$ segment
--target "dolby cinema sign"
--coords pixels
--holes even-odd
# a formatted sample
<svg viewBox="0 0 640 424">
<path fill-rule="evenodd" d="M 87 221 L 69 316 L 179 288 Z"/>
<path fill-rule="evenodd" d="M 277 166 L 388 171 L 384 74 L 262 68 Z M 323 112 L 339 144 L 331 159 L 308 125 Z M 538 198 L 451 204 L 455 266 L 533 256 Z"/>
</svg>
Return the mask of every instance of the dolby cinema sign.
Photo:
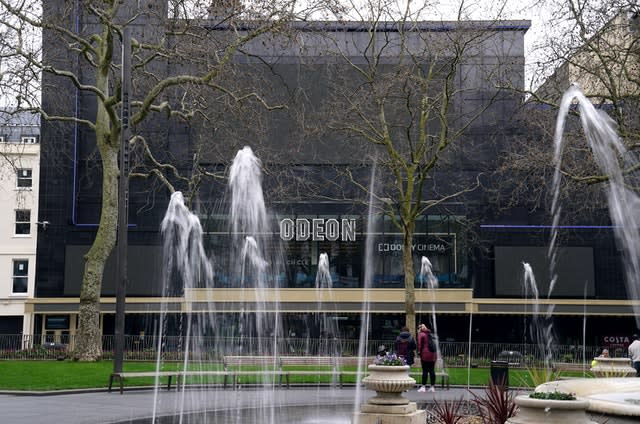
<svg viewBox="0 0 640 424">
<path fill-rule="evenodd" d="M 356 220 L 354 219 L 289 219 L 282 219 L 280 222 L 280 236 L 283 241 L 306 241 L 310 240 L 315 241 L 356 241 Z"/>
</svg>

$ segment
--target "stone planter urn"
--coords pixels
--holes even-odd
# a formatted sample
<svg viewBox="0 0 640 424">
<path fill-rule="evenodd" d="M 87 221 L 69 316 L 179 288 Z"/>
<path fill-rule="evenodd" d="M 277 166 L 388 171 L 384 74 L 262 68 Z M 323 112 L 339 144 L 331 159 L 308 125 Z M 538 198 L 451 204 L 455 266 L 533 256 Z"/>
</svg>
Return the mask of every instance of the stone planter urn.
<svg viewBox="0 0 640 424">
<path fill-rule="evenodd" d="M 523 395 L 515 397 L 515 402 L 519 409 L 516 415 L 506 421 L 506 424 L 598 424 L 590 420 L 586 412 L 589 402 L 581 399 L 573 400 L 562 400 L 540 399 L 531 398 L 527 395 Z"/>
<path fill-rule="evenodd" d="M 427 418 L 425 410 L 419 410 L 416 403 L 402 396 L 403 392 L 415 386 L 415 380 L 409 376 L 409 365 L 403 365 L 394 366 L 388 365 L 377 365 L 373 364 L 368 366 L 369 375 L 362 380 L 367 389 L 376 391 L 376 395 L 360 406 L 360 411 L 354 412 L 352 424 L 424 424 Z"/>
<path fill-rule="evenodd" d="M 376 391 L 376 396 L 368 400 L 368 403 L 380 405 L 404 405 L 409 404 L 409 399 L 402 396 L 403 392 L 415 386 L 416 382 L 409 374 L 410 366 L 406 365 L 399 366 L 377 365 L 372 364 L 368 366 L 369 375 L 362 380 L 364 384 L 368 389 Z"/>
</svg>

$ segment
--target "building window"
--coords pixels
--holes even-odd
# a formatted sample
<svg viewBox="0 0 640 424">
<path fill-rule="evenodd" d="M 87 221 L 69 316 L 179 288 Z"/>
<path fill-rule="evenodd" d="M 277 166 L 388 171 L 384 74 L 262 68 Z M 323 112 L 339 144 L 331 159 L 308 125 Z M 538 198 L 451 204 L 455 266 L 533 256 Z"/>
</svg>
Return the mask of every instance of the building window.
<svg viewBox="0 0 640 424">
<path fill-rule="evenodd" d="M 32 186 L 32 170 L 30 169 L 18 169 L 17 172 L 17 187 L 20 188 L 31 188 Z"/>
<path fill-rule="evenodd" d="M 21 142 L 27 144 L 33 144 L 37 143 L 37 137 L 35 136 L 22 136 L 21 138 Z"/>
<path fill-rule="evenodd" d="M 28 281 L 28 260 L 24 260 L 13 260 L 13 287 L 12 292 L 15 294 L 22 294 L 27 293 Z"/>
<path fill-rule="evenodd" d="M 26 235 L 30 234 L 31 223 L 30 216 L 30 210 L 16 210 L 15 217 L 16 222 L 15 223 L 15 235 Z"/>
<path fill-rule="evenodd" d="M 1 135 L 0 136 L 0 143 L 2 143 L 6 142 L 6 140 L 5 136 Z"/>
<path fill-rule="evenodd" d="M 47 316 L 45 322 L 45 330 L 65 330 L 69 329 L 70 320 L 68 315 L 56 315 L 54 316 Z"/>
</svg>

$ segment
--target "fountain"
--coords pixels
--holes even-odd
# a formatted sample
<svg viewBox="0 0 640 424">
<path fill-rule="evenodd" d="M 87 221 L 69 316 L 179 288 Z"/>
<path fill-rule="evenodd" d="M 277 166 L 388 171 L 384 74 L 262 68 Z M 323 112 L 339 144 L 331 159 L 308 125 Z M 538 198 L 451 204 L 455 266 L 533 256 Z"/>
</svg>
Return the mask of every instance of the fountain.
<svg viewBox="0 0 640 424">
<path fill-rule="evenodd" d="M 213 299 L 209 298 L 214 282 L 224 277 L 231 287 L 252 289 L 256 297 L 251 299 L 257 309 L 249 313 L 243 308 L 223 324 L 236 333 L 238 346 L 248 347 L 254 355 L 277 356 L 278 340 L 282 339 L 277 286 L 269 276 L 279 275 L 279 250 L 269 237 L 271 233 L 261 188 L 260 164 L 248 147 L 238 152 L 230 172 L 231 212 L 229 262 L 224 276 L 214 275 L 214 271 L 224 268 L 206 256 L 201 244 L 202 230 L 196 217 L 186 208 L 181 193 L 173 194 L 162 228 L 166 248 L 164 297 L 169 298 L 183 290 L 186 300 L 204 298 L 212 303 L 206 311 L 213 311 Z M 610 414 L 640 416 L 640 401 L 636 394 L 640 392 L 640 379 L 579 379 L 548 383 L 538 387 L 536 391 L 566 390 L 588 399 L 590 411 Z M 361 393 L 358 383 L 352 416 L 355 423 L 376 423 L 379 415 L 391 412 L 403 423 L 423 421 L 424 413 L 400 396 L 381 393 L 400 393 L 409 387 L 409 381 L 397 381 L 386 388 L 382 371 L 374 368 L 370 377 L 371 387 L 380 393 L 368 403 L 360 403 Z M 632 211 L 638 201 L 624 186 L 621 174 L 605 168 L 605 172 L 612 177 L 609 194 L 611 214 L 617 236 L 628 260 L 627 276 L 640 274 L 640 251 L 637 231 L 623 231 L 624 228 L 640 228 Z M 612 147 L 614 154 L 625 155 L 616 137 L 612 137 L 608 122 L 593 108 L 576 87 L 572 87 L 563 98 L 556 135 L 556 155 L 561 153 L 562 139 L 561 135 L 569 104 L 576 97 L 582 108 L 583 125 L 595 153 L 605 150 L 600 144 Z M 285 422 L 281 413 L 282 399 L 276 394 L 274 378 L 265 378 L 257 382 L 250 408 L 232 414 L 235 404 L 225 404 L 224 418 L 216 422 L 232 423 L 261 422 Z M 196 366 L 189 358 L 204 356 L 207 348 L 199 344 L 200 338 L 222 332 L 205 313 L 201 318 L 186 317 L 181 324 L 188 342 L 179 348 L 185 351 L 183 369 Z M 207 403 L 187 399 L 185 386 L 175 412 L 181 422 L 207 422 L 209 414 L 190 411 L 193 406 Z M 330 290 L 332 286 L 328 256 L 323 253 L 318 260 L 317 291 Z M 431 288 L 437 287 L 437 280 L 431 271 L 429 260 L 424 257 L 419 278 Z M 365 307 L 362 314 L 361 348 L 367 345 L 369 314 Z M 327 333 L 334 331 L 335 321 L 329 320 L 318 324 Z M 188 395 L 204 398 L 217 395 L 215 391 L 198 391 Z M 553 205 L 555 227 L 559 223 L 559 209 L 556 193 Z M 630 283 L 629 291 L 637 300 L 637 287 Z M 558 166 L 553 186 L 559 187 L 560 175 Z M 432 307 L 432 324 L 437 335 L 435 311 Z M 365 273 L 365 288 L 370 286 L 371 276 Z M 165 346 L 160 342 L 157 347 L 159 355 Z M 608 165 L 616 160 L 597 160 Z M 231 348 L 226 345 L 213 347 L 223 350 Z M 552 272 L 551 292 L 556 281 Z M 257 340 L 256 344 L 248 345 L 247 340 Z M 159 325 L 161 335 L 164 327 L 162 321 Z M 319 412 L 323 423 L 325 413 Z M 553 243 L 549 253 L 553 258 Z M 156 422 L 155 409 L 152 422 Z M 362 351 L 357 356 L 365 357 Z"/>
<path fill-rule="evenodd" d="M 315 282 L 317 304 L 315 320 L 320 334 L 324 336 L 326 343 L 318 350 L 318 355 L 335 356 L 341 352 L 340 340 L 337 336 L 339 332 L 337 321 L 337 314 L 329 312 L 323 306 L 323 299 L 325 298 L 332 304 L 334 294 L 328 254 L 324 252 L 319 255 L 317 272 Z"/>
<path fill-rule="evenodd" d="M 185 345 L 172 347 L 182 351 L 184 359 L 179 370 L 205 370 L 207 365 L 202 358 L 229 353 L 251 355 L 255 357 L 276 358 L 282 329 L 279 312 L 279 293 L 270 277 L 280 273 L 279 252 L 272 240 L 261 185 L 260 163 L 250 148 L 246 147 L 238 152 L 230 169 L 229 184 L 231 199 L 229 231 L 231 235 L 228 266 L 220 275 L 215 275 L 216 263 L 206 255 L 202 242 L 203 232 L 197 216 L 188 209 L 180 192 L 173 193 L 161 227 L 164 243 L 164 302 L 161 316 L 157 352 L 160 359 L 167 348 L 164 322 L 170 317 L 168 306 L 172 297 L 182 295 L 197 312 L 196 304 L 203 302 L 208 304 L 204 312 L 180 315 L 179 327 L 185 336 L 177 339 L 186 341 Z M 276 377 L 269 373 L 255 373 L 255 386 L 262 387 L 250 411 L 244 413 L 242 419 L 229 417 L 226 422 L 246 422 L 248 414 L 254 414 L 253 422 L 275 422 L 275 411 L 280 401 L 275 397 Z M 248 289 L 239 291 L 241 305 L 251 299 L 256 309 L 248 312 L 242 305 L 237 313 L 224 314 L 223 321 L 216 317 L 213 290 L 216 283 L 224 280 L 225 284 L 235 288 Z M 192 412 L 186 413 L 195 404 L 207 402 L 206 396 L 217 396 L 216 392 L 187 392 L 185 378 L 182 383 L 180 400 L 176 406 L 176 415 L 181 418 L 188 415 L 190 420 L 205 422 L 205 411 L 199 419 Z M 156 383 L 153 409 L 155 422 L 159 388 Z M 230 344 L 217 341 L 230 339 L 219 335 L 232 335 Z M 274 368 L 276 363 L 264 363 L 263 367 Z M 157 370 L 166 365 L 158 359 Z M 203 342 L 212 339 L 214 344 Z M 201 384 L 207 384 L 203 377 Z M 192 397 L 201 397 L 200 401 Z M 226 258 L 215 258 L 222 261 Z"/>
<path fill-rule="evenodd" d="M 528 326 L 528 334 L 534 345 L 539 350 L 533 353 L 533 357 L 541 357 L 543 360 L 543 367 L 546 379 L 547 380 L 551 379 L 553 373 L 552 360 L 552 346 L 554 342 L 552 319 L 553 304 L 550 304 L 545 315 L 540 314 L 539 292 L 533 270 L 529 263 L 523 262 L 524 274 L 524 296 L 525 300 L 530 299 L 532 307 L 531 316 L 531 321 Z M 525 319 L 524 339 L 527 340 L 527 327 Z M 529 303 L 525 302 L 525 309 Z"/>
<path fill-rule="evenodd" d="M 583 129 L 595 161 L 601 173 L 608 176 L 606 191 L 610 216 L 618 245 L 623 255 L 628 297 L 632 300 L 640 299 L 640 286 L 637 282 L 637 277 L 640 273 L 640 215 L 636 212 L 640 203 L 640 198 L 628 188 L 623 168 L 632 169 L 638 164 L 635 155 L 627 150 L 618 135 L 613 120 L 602 110 L 596 109 L 581 91 L 577 84 L 573 84 L 565 93 L 562 99 L 555 131 L 555 157 L 556 167 L 553 180 L 554 196 L 552 206 L 554 217 L 554 227 L 556 232 L 560 214 L 559 191 L 561 180 L 561 158 L 563 147 L 563 133 L 567 115 L 575 99 L 580 107 L 580 117 Z M 636 320 L 636 327 L 640 327 L 640 306 L 636 302 L 633 306 Z M 551 237 L 555 240 L 557 232 Z"/>
<path fill-rule="evenodd" d="M 172 195 L 161 229 L 164 241 L 165 268 L 163 273 L 166 277 L 163 294 L 166 299 L 183 294 L 194 310 L 196 302 L 208 301 L 205 315 L 189 314 L 180 323 L 188 342 L 179 348 L 184 352 L 184 361 L 180 366 L 181 370 L 205 369 L 205 362 L 199 363 L 198 358 L 206 358 L 208 349 L 224 353 L 240 346 L 247 351 L 242 354 L 268 358 L 281 357 L 278 341 L 283 338 L 279 314 L 277 284 L 268 277 L 280 274 L 280 245 L 269 238 L 272 233 L 261 187 L 260 163 L 249 147 L 238 151 L 230 170 L 229 183 L 231 200 L 229 232 L 232 236 L 229 251 L 228 270 L 224 266 L 224 258 L 208 259 L 202 244 L 203 232 L 197 216 L 188 209 L 180 192 Z M 333 405 L 330 411 L 322 411 L 318 406 L 308 405 L 305 413 L 294 412 L 277 390 L 277 381 L 273 374 L 266 372 L 252 385 L 251 402 L 232 400 L 215 390 L 207 391 L 188 390 L 183 379 L 175 416 L 163 417 L 155 410 L 160 399 L 159 384 L 155 387 L 152 423 L 175 422 L 220 422 L 225 424 L 255 422 L 277 423 L 296 422 L 348 422 L 349 416 L 358 424 L 377 423 L 382 415 L 395 417 L 391 422 L 413 424 L 425 421 L 426 412 L 417 409 L 416 403 L 402 397 L 400 393 L 416 384 L 408 375 L 408 367 L 380 367 L 392 369 L 390 374 L 381 369 L 369 369 L 371 374 L 365 382 L 368 388 L 377 392 L 377 396 L 362 404 L 360 384 L 356 384 L 356 394 L 351 413 L 342 406 Z M 314 327 L 326 337 L 327 345 L 317 347 L 317 354 L 324 357 L 341 354 L 336 317 L 322 306 L 323 301 L 331 301 L 333 287 L 328 253 L 320 253 L 315 285 L 318 308 Z M 225 330 L 216 326 L 213 313 L 215 305 L 214 289 L 221 279 L 230 287 L 240 288 L 243 295 L 253 291 L 253 297 L 239 299 L 241 305 L 253 303 L 257 307 L 250 313 L 242 306 L 239 312 L 225 318 L 224 327 L 235 331 L 237 346 L 202 343 L 207 337 L 216 339 Z M 365 358 L 369 323 L 369 313 L 365 299 L 362 315 L 359 358 Z M 166 346 L 159 341 L 157 352 L 160 359 Z M 168 315 L 168 303 L 163 308 L 163 323 Z M 365 276 L 365 288 L 372 277 L 369 271 Z M 363 364 L 359 363 L 357 375 L 363 375 Z M 216 405 L 216 410 L 207 410 L 206 405 Z M 273 368 L 275 363 L 258 365 Z M 164 366 L 158 359 L 157 371 Z M 161 324 L 160 335 L 166 328 Z"/>
<path fill-rule="evenodd" d="M 637 195 L 627 188 L 622 167 L 626 168 L 636 166 L 637 162 L 631 153 L 627 151 L 617 134 L 613 121 L 602 111 L 596 109 L 580 90 L 575 83 L 567 90 L 562 99 L 555 131 L 555 148 L 556 168 L 553 181 L 554 195 L 552 206 L 553 224 L 552 242 L 549 251 L 552 267 L 554 263 L 555 244 L 560 216 L 559 193 L 561 178 L 561 165 L 560 160 L 563 148 L 563 134 L 566 118 L 572 104 L 575 100 L 579 107 L 582 126 L 595 160 L 601 172 L 609 178 L 606 191 L 610 216 L 618 245 L 623 254 L 626 275 L 627 293 L 631 300 L 638 300 L 640 287 L 637 283 L 637 277 L 640 273 L 640 215 L 636 212 L 640 201 Z M 557 392 L 574 393 L 577 397 L 588 401 L 587 409 L 593 416 L 600 415 L 609 423 L 626 423 L 637 422 L 640 417 L 640 378 L 620 378 L 624 375 L 631 375 L 632 369 L 627 358 L 594 358 L 600 363 L 593 368 L 597 374 L 606 376 L 612 372 L 618 377 L 592 378 L 578 378 L 544 383 L 536 388 L 536 392 Z M 633 303 L 637 327 L 640 316 L 638 302 Z M 551 291 L 556 281 L 552 270 Z"/>
<path fill-rule="evenodd" d="M 439 340 L 438 336 L 437 321 L 435 306 L 435 291 L 438 287 L 438 279 L 434 274 L 432 264 L 426 256 L 422 256 L 421 261 L 421 268 L 417 278 L 420 282 L 420 288 L 426 288 L 428 289 L 431 302 L 431 320 L 432 328 L 436 349 L 437 358 L 442 358 L 441 354 Z"/>
</svg>

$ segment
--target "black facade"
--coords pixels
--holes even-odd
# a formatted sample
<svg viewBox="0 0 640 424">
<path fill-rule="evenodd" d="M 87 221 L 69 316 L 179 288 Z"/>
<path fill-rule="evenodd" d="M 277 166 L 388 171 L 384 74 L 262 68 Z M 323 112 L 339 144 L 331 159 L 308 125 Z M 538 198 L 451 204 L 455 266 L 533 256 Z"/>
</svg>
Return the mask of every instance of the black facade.
<svg viewBox="0 0 640 424">
<path fill-rule="evenodd" d="M 154 116 L 134 130 L 153 142 L 151 147 L 159 159 L 170 161 L 186 174 L 194 168 L 193 155 L 206 145 L 197 165 L 223 176 L 236 150 L 249 144 L 264 163 L 264 190 L 274 217 L 274 235 L 281 235 L 278 225 L 283 219 L 353 219 L 356 223 L 356 241 L 289 241 L 282 244 L 285 253 L 283 274 L 273 277 L 274 285 L 284 288 L 314 288 L 318 252 L 329 251 L 335 290 L 364 287 L 365 237 L 375 237 L 373 288 L 402 289 L 403 281 L 399 233 L 385 219 L 377 218 L 375 234 L 367 234 L 368 213 L 359 190 L 348 182 L 344 172 L 349 169 L 360 183 L 370 181 L 376 149 L 337 129 L 337 88 L 361 84 L 353 67 L 331 52 L 329 41 L 359 44 L 368 32 L 359 25 L 336 23 L 307 28 L 300 26 L 298 36 L 315 48 L 304 50 L 270 34 L 247 46 L 243 55 L 238 55 L 228 78 L 237 78 L 236 84 L 258 86 L 267 103 L 287 106 L 270 112 L 252 101 L 225 108 L 213 97 L 202 99 L 210 119 L 183 121 Z M 499 214 L 482 186 L 430 209 L 417 222 L 414 262 L 418 271 L 422 255 L 431 258 L 441 289 L 472 289 L 474 299 L 519 298 L 522 275 L 513 275 L 527 255 L 541 267 L 545 266 L 544 254 L 549 238 L 547 214 Z M 95 236 L 100 210 L 100 173 L 93 133 L 81 125 L 42 121 L 40 221 L 50 221 L 48 231 L 39 233 L 36 297 L 41 299 L 76 298 L 79 292 L 84 256 Z M 507 22 L 496 25 L 476 23 L 488 36 L 481 50 L 459 66 L 460 95 L 451 114 L 483 109 L 482 115 L 468 126 L 457 147 L 448 150 L 425 190 L 425 200 L 437 192 L 442 196 L 473 184 L 477 176 L 490 174 L 502 145 L 522 130 L 510 117 L 524 103 L 520 93 L 498 89 L 487 76 L 498 70 L 517 87 L 522 87 L 524 66 L 523 38 L 528 22 Z M 159 227 L 169 200 L 169 191 L 153 179 L 131 178 L 129 214 L 129 297 L 156 298 L 160 293 L 162 255 Z M 552 298 L 569 299 L 627 299 L 619 259 L 610 229 L 585 227 L 563 231 L 568 259 L 560 273 L 567 277 L 582 272 Z M 207 233 L 203 242 L 213 256 L 224 257 L 228 238 L 224 208 L 227 194 L 223 179 L 211 179 L 201 185 L 193 204 Z M 82 120 L 95 117 L 95 98 L 57 77 L 44 74 L 43 106 L 51 115 L 67 113 Z M 521 315 L 521 309 L 497 306 L 485 310 L 474 318 L 478 338 L 486 341 L 519 340 L 520 326 L 514 326 L 513 334 L 497 331 L 502 314 Z M 45 38 L 45 55 L 60 64 L 66 63 L 88 82 L 93 77 L 81 60 L 65 57 L 54 35 Z M 468 331 L 467 310 L 443 315 L 442 325 L 454 340 L 463 340 Z M 132 311 L 127 322 L 130 334 L 152 330 L 154 318 Z M 578 339 L 570 329 L 583 311 L 576 309 L 559 318 L 559 331 L 566 340 Z M 153 39 L 155 33 L 146 29 L 164 24 L 150 18 L 136 22 L 133 34 Z M 68 23 L 70 29 L 89 33 L 95 25 L 91 17 L 79 15 Z M 114 264 L 108 262 L 102 291 L 103 297 L 114 297 Z M 461 29 L 422 22 L 418 32 L 445 35 Z M 186 65 L 165 60 L 156 66 L 161 76 L 181 72 Z M 376 319 L 401 323 L 403 311 L 378 313 Z M 233 282 L 219 269 L 213 287 L 233 288 Z M 397 28 L 390 26 L 377 29 L 380 40 L 392 37 Z M 397 57 L 390 56 L 379 70 L 392 74 Z M 134 152 L 134 173 L 150 165 Z M 347 59 L 364 64 L 363 56 L 353 49 Z M 105 335 L 112 326 L 112 317 L 107 309 L 104 321 Z M 184 93 L 177 90 L 167 93 L 167 102 L 173 102 Z M 500 39 L 503 49 L 492 49 L 494 39 Z M 357 314 L 350 314 L 348 319 L 357 327 Z M 380 184 L 393 177 L 379 173 Z M 223 38 L 219 29 L 208 35 Z M 193 63 L 194 71 L 207 64 Z"/>
</svg>

